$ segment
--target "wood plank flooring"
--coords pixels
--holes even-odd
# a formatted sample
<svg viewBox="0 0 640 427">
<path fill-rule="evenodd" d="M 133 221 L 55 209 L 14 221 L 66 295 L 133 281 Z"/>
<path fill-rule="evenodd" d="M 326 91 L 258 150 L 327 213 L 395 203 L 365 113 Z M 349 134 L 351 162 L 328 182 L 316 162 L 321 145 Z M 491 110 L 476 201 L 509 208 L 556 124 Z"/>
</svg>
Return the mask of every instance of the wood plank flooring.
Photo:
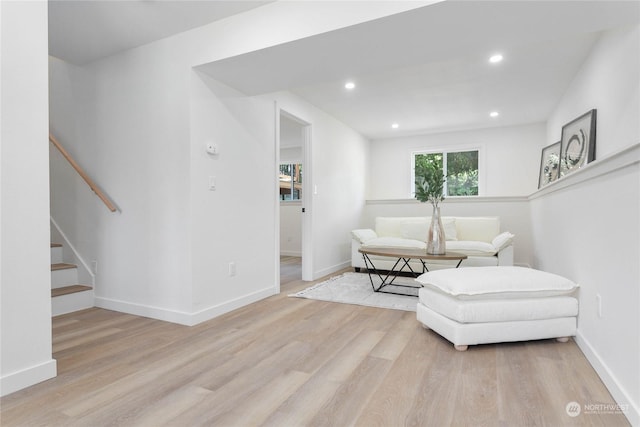
<svg viewBox="0 0 640 427">
<path fill-rule="evenodd" d="M 285 295 L 312 285 L 297 279 L 283 280 L 282 293 L 194 327 L 187 327 L 97 308 L 53 318 L 54 357 L 58 363 L 58 377 L 1 399 L 0 423 L 3 427 L 16 426 L 333 426 L 492 426 L 629 425 L 621 414 L 581 414 L 574 418 L 568 416 L 565 407 L 572 400 L 581 404 L 614 403 L 610 395 L 574 342 L 560 343 L 551 340 L 470 347 L 467 352 L 456 352 L 450 343 L 417 324 L 415 313 L 292 298 Z"/>
</svg>

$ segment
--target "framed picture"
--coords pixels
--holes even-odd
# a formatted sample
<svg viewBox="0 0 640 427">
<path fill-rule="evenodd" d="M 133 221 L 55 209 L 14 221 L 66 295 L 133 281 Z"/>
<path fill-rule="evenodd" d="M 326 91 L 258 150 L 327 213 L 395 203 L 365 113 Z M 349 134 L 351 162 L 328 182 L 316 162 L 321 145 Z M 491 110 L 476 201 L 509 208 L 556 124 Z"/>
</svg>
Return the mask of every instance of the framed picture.
<svg viewBox="0 0 640 427">
<path fill-rule="evenodd" d="M 541 188 L 559 178 L 560 170 L 560 160 L 561 140 L 542 149 L 539 179 L 539 183 L 538 188 Z"/>
<path fill-rule="evenodd" d="M 568 174 L 580 168 L 595 159 L 596 127 L 596 109 L 593 109 L 563 126 L 562 129 L 560 159 L 560 177 Z"/>
</svg>

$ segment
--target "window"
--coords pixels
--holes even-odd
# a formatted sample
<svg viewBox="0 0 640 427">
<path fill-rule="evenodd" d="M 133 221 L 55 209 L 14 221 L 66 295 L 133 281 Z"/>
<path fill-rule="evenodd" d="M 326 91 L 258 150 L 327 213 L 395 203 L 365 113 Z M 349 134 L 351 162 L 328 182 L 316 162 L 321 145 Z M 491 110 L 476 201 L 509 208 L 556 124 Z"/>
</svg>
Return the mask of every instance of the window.
<svg viewBox="0 0 640 427">
<path fill-rule="evenodd" d="M 279 170 L 279 193 L 281 201 L 287 201 L 302 200 L 302 164 L 281 164 Z"/>
<path fill-rule="evenodd" d="M 412 194 L 415 190 L 415 165 L 422 163 L 428 163 L 437 168 L 441 173 L 447 177 L 444 187 L 445 196 L 477 196 L 479 193 L 479 173 L 478 150 L 469 150 L 471 151 L 431 152 L 414 153 L 412 167 Z"/>
</svg>

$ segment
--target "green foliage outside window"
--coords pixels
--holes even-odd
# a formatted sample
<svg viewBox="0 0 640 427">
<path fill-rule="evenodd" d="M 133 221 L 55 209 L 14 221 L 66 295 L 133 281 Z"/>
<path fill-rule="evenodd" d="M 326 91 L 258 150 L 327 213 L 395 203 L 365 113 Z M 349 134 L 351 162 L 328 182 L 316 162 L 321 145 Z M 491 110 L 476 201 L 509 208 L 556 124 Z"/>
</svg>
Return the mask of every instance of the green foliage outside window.
<svg viewBox="0 0 640 427">
<path fill-rule="evenodd" d="M 471 196 L 478 195 L 478 150 L 460 152 L 447 152 L 416 154 L 414 158 L 415 176 L 415 190 L 416 198 L 421 201 L 429 200 L 427 192 L 432 193 L 434 189 L 438 189 L 443 196 L 440 200 L 444 199 L 444 193 L 448 196 Z M 434 179 L 442 177 L 439 187 Z M 431 183 L 430 187 L 424 183 Z"/>
<path fill-rule="evenodd" d="M 414 174 L 415 176 L 415 198 L 421 202 L 430 202 L 437 206 L 440 201 L 444 200 L 443 190 L 445 181 L 443 170 L 443 157 L 442 153 L 432 153 L 428 154 L 419 154 L 415 156 Z"/>
<path fill-rule="evenodd" d="M 451 196 L 467 196 L 478 195 L 478 151 L 469 151 L 465 152 L 453 152 L 447 153 L 447 194 Z"/>
</svg>

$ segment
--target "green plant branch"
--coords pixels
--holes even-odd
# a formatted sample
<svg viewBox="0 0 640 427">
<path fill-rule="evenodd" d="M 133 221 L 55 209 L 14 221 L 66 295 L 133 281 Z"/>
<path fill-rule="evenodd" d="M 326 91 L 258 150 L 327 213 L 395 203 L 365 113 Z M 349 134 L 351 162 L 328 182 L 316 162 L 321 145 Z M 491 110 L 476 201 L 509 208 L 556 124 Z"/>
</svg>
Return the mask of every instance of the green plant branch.
<svg viewBox="0 0 640 427">
<path fill-rule="evenodd" d="M 445 199 L 443 192 L 444 184 L 446 181 L 446 177 L 439 172 L 433 165 L 428 164 L 424 165 L 416 165 L 415 170 L 415 198 L 421 202 L 430 202 L 435 206 Z"/>
</svg>

